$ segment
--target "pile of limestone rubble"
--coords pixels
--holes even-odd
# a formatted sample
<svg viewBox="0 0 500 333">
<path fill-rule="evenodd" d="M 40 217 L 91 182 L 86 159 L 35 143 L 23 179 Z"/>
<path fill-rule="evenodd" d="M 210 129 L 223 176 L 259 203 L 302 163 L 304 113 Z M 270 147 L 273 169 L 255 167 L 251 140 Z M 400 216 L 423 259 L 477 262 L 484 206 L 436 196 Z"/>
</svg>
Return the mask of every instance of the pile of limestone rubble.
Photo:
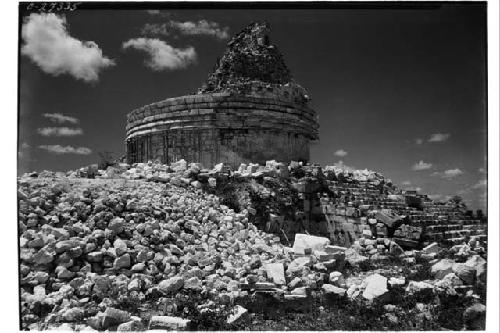
<svg viewBox="0 0 500 333">
<path fill-rule="evenodd" d="M 206 186 L 213 187 L 227 176 L 223 164 L 209 170 L 181 161 L 169 166 L 151 163 L 130 165 L 122 164 L 102 170 L 87 168 L 65 173 L 44 172 L 26 174 L 18 178 L 19 214 L 21 316 L 23 329 L 46 329 L 55 328 L 101 330 L 190 329 L 190 317 L 179 315 L 175 298 L 181 295 L 203 294 L 203 301 L 196 305 L 200 313 L 226 310 L 228 324 L 234 324 L 248 316 L 250 312 L 238 301 L 261 295 L 270 295 L 283 303 L 302 302 L 315 296 L 347 302 L 361 301 L 369 303 L 386 298 L 387 315 L 397 321 L 397 305 L 390 304 L 391 294 L 397 290 L 408 296 L 421 292 L 460 294 L 478 301 L 463 314 L 470 328 L 483 325 L 485 308 L 475 290 L 486 283 L 486 260 L 467 244 L 457 245 L 447 251 L 447 259 L 440 258 L 441 249 L 435 242 L 421 250 L 405 251 L 390 238 L 377 238 L 367 233 L 349 248 L 331 244 L 328 238 L 296 233 L 292 247 L 285 246 L 276 235 L 263 232 L 249 221 L 253 209 L 249 207 L 237 212 L 221 203 L 219 197 L 204 190 Z M 413 264 L 416 260 L 428 262 L 432 278 L 418 281 L 408 279 L 403 271 L 391 268 L 360 271 L 353 268 L 398 257 L 402 263 Z M 252 167 L 240 171 L 240 176 L 262 174 L 278 177 L 288 175 L 289 170 L 280 165 L 273 168 Z M 130 311 L 130 303 L 143 306 Z"/>
</svg>

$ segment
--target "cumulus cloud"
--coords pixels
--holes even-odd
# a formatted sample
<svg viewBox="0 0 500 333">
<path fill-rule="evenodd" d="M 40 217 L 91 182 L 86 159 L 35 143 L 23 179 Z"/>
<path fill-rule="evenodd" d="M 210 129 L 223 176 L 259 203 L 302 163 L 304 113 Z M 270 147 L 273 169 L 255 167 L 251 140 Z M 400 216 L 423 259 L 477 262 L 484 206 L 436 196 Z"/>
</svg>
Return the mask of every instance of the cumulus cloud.
<svg viewBox="0 0 500 333">
<path fill-rule="evenodd" d="M 156 9 L 154 10 L 146 10 L 147 13 L 151 15 L 158 15 L 160 14 L 160 10 Z"/>
<path fill-rule="evenodd" d="M 131 39 L 123 43 L 122 47 L 125 49 L 132 48 L 138 50 L 144 51 L 149 55 L 149 59 L 144 63 L 154 71 L 171 70 L 183 68 L 196 61 L 196 53 L 194 47 L 189 47 L 182 49 L 173 47 L 163 41 L 158 39 L 142 38 L 134 38 L 136 39 Z"/>
<path fill-rule="evenodd" d="M 79 121 L 77 118 L 69 116 L 64 115 L 60 113 L 44 113 L 43 116 L 53 122 L 58 123 L 64 123 L 66 122 L 74 124 L 78 123 Z"/>
<path fill-rule="evenodd" d="M 82 135 L 84 131 L 80 128 L 58 127 L 45 127 L 43 128 L 38 128 L 37 130 L 40 135 L 49 137 L 50 136 L 60 137 L 63 136 L 71 136 Z"/>
<path fill-rule="evenodd" d="M 474 189 L 482 189 L 487 187 L 487 180 L 485 179 L 480 180 L 478 183 L 477 183 L 474 185 L 473 186 Z"/>
<path fill-rule="evenodd" d="M 407 180 L 405 181 L 404 182 L 403 180 L 402 185 L 406 186 L 410 186 L 412 184 L 411 181 Z"/>
<path fill-rule="evenodd" d="M 462 175 L 464 172 L 461 170 L 457 168 L 453 169 L 451 169 L 441 172 L 436 171 L 431 174 L 432 176 L 436 176 L 449 179 Z"/>
<path fill-rule="evenodd" d="M 486 169 L 484 168 L 480 168 L 479 167 L 478 172 L 484 174 L 486 173 Z"/>
<path fill-rule="evenodd" d="M 417 163 L 416 163 L 412 166 L 412 170 L 417 171 L 427 170 L 432 168 L 432 164 L 430 163 L 425 162 L 422 160 L 421 160 Z"/>
<path fill-rule="evenodd" d="M 436 134 L 431 134 L 428 140 L 428 142 L 443 142 L 448 140 L 450 136 L 450 134 L 446 133 L 434 133 Z"/>
<path fill-rule="evenodd" d="M 346 151 L 342 149 L 338 150 L 333 154 L 336 156 L 343 157 L 347 155 L 348 155 L 347 151 Z"/>
<path fill-rule="evenodd" d="M 69 74 L 78 79 L 87 82 L 94 82 L 98 80 L 99 72 L 103 69 L 115 65 L 114 61 L 104 56 L 101 50 L 95 42 L 91 41 L 81 41 L 69 35 L 65 16 L 59 16 L 53 13 L 33 13 L 28 16 L 22 27 L 22 36 L 24 43 L 21 49 L 21 53 L 27 56 L 46 73 L 56 76 L 63 74 Z"/>
<path fill-rule="evenodd" d="M 444 171 L 442 176 L 445 178 L 453 178 L 459 176 L 463 174 L 463 171 L 457 168 L 453 169 L 451 169 Z"/>
<path fill-rule="evenodd" d="M 189 21 L 183 22 L 174 21 L 170 21 L 170 25 L 176 29 L 182 34 L 187 35 L 206 35 L 215 37 L 219 39 L 227 39 L 229 36 L 229 27 L 220 27 L 218 23 L 205 20 L 200 20 L 196 22 Z"/>
<path fill-rule="evenodd" d="M 180 22 L 180 21 L 171 20 L 165 23 L 147 23 L 142 29 L 142 33 L 148 35 L 171 35 L 177 33 L 183 35 L 204 35 L 213 37 L 222 40 L 229 38 L 229 27 L 222 27 L 216 22 L 204 20 Z"/>
<path fill-rule="evenodd" d="M 422 145 L 423 143 L 423 139 L 419 138 L 417 138 L 416 137 L 415 142 L 417 145 Z"/>
<path fill-rule="evenodd" d="M 78 147 L 55 145 L 40 145 L 39 148 L 48 151 L 49 153 L 58 154 L 56 155 L 65 154 L 72 154 L 85 155 L 89 155 L 92 151 L 92 150 L 86 147 Z"/>
<path fill-rule="evenodd" d="M 169 26 L 165 23 L 160 24 L 156 23 L 146 23 L 142 28 L 141 30 L 141 34 L 146 35 L 162 35 L 169 36 L 172 32 L 169 28 Z"/>
</svg>

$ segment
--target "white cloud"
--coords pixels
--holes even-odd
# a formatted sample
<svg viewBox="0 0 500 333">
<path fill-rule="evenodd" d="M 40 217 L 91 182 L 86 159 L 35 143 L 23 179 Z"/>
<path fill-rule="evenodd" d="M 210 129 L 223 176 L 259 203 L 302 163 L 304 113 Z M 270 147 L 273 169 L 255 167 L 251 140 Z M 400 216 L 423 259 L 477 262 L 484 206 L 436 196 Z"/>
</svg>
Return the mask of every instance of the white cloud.
<svg viewBox="0 0 500 333">
<path fill-rule="evenodd" d="M 486 169 L 484 168 L 480 168 L 479 167 L 478 172 L 484 174 L 486 173 Z"/>
<path fill-rule="evenodd" d="M 51 121 L 53 122 L 60 123 L 68 122 L 74 124 L 78 123 L 79 121 L 77 118 L 69 116 L 64 115 L 60 113 L 44 113 L 43 116 L 47 118 Z"/>
<path fill-rule="evenodd" d="M 228 30 L 229 31 L 228 27 L 220 27 L 218 23 L 205 20 L 200 20 L 197 22 L 187 21 L 185 22 L 171 21 L 170 24 L 173 27 L 179 30 L 181 34 L 190 35 L 207 35 L 215 37 L 219 39 L 227 39 L 229 36 Z"/>
<path fill-rule="evenodd" d="M 431 174 L 432 176 L 436 176 L 449 179 L 462 175 L 464 172 L 461 170 L 457 168 L 453 169 L 451 169 L 441 172 L 436 171 Z"/>
<path fill-rule="evenodd" d="M 412 166 L 412 170 L 417 171 L 427 170 L 433 167 L 431 163 L 427 163 L 422 160 L 420 160 L 420 161 Z"/>
<path fill-rule="evenodd" d="M 25 21 L 22 27 L 22 36 L 24 43 L 21 49 L 22 54 L 27 56 L 45 72 L 57 76 L 65 73 L 69 74 L 78 79 L 88 82 L 94 82 L 98 80 L 98 76 L 100 71 L 115 64 L 113 60 L 103 56 L 102 51 L 94 41 L 81 41 L 69 35 L 66 24 L 66 18 L 52 13 L 32 13 Z"/>
<path fill-rule="evenodd" d="M 457 168 L 453 169 L 450 169 L 443 172 L 442 176 L 445 178 L 453 178 L 459 176 L 463 174 L 463 171 Z"/>
<path fill-rule="evenodd" d="M 416 138 L 415 141 L 416 144 L 419 145 L 423 144 L 423 139 L 419 138 Z"/>
<path fill-rule="evenodd" d="M 407 180 L 405 181 L 404 182 L 403 180 L 402 185 L 406 186 L 410 186 L 412 184 L 411 181 Z"/>
<path fill-rule="evenodd" d="M 220 27 L 219 23 L 205 20 L 180 22 L 180 21 L 171 20 L 165 23 L 147 23 L 142 29 L 142 34 L 153 35 L 171 35 L 176 32 L 182 35 L 204 35 L 213 37 L 222 40 L 229 38 L 229 27 Z"/>
<path fill-rule="evenodd" d="M 171 34 L 171 30 L 169 30 L 169 26 L 165 23 L 160 24 L 156 23 L 147 23 L 142 27 L 141 32 L 141 34 L 146 35 L 163 35 L 168 36 Z"/>
<path fill-rule="evenodd" d="M 443 142 L 448 140 L 450 136 L 450 134 L 446 133 L 434 133 L 436 134 L 431 134 L 428 140 L 428 142 Z"/>
<path fill-rule="evenodd" d="M 24 142 L 21 144 L 21 149 L 27 149 L 31 147 L 28 143 Z"/>
<path fill-rule="evenodd" d="M 486 188 L 487 186 L 487 180 L 485 179 L 480 180 L 478 183 L 477 183 L 474 185 L 473 186 L 474 189 L 479 189 Z"/>
<path fill-rule="evenodd" d="M 58 137 L 65 136 L 71 136 L 82 135 L 84 131 L 80 128 L 57 127 L 45 127 L 43 128 L 38 128 L 37 130 L 40 135 L 45 136 L 54 136 Z"/>
<path fill-rule="evenodd" d="M 342 149 L 338 150 L 333 154 L 336 156 L 343 157 L 347 155 L 348 155 L 347 151 L 346 151 Z"/>
<path fill-rule="evenodd" d="M 42 149 L 46 150 L 50 153 L 57 154 L 73 154 L 86 155 L 91 154 L 92 150 L 86 147 L 78 147 L 76 148 L 71 146 L 51 145 L 40 145 L 39 148 Z"/>
<path fill-rule="evenodd" d="M 151 57 L 144 63 L 149 67 L 155 71 L 180 69 L 186 67 L 190 64 L 196 62 L 196 53 L 194 47 L 188 47 L 184 49 L 176 48 L 172 47 L 165 42 L 158 39 L 142 38 L 135 38 L 123 43 L 122 47 L 125 49 L 130 48 L 144 51 Z"/>
</svg>

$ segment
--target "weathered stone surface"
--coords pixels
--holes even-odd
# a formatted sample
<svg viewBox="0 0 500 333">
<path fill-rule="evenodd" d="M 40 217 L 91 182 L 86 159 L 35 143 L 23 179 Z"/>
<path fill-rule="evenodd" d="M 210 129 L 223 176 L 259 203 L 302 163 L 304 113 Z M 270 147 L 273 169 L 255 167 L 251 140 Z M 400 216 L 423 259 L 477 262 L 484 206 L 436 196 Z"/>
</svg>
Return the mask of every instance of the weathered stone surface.
<svg viewBox="0 0 500 333">
<path fill-rule="evenodd" d="M 352 265 L 358 265 L 363 262 L 366 262 L 368 259 L 368 257 L 361 255 L 354 249 L 352 247 L 345 252 L 346 260 L 347 261 Z"/>
<path fill-rule="evenodd" d="M 195 276 L 188 279 L 184 282 L 183 286 L 185 289 L 196 290 L 201 290 L 202 288 L 202 281 L 197 277 Z M 179 284 L 180 286 L 180 283 Z"/>
<path fill-rule="evenodd" d="M 476 269 L 475 268 L 462 263 L 457 263 L 453 265 L 452 270 L 465 284 L 473 284 L 475 280 L 476 273 Z"/>
<path fill-rule="evenodd" d="M 441 260 L 434 264 L 431 268 L 431 273 L 436 279 L 440 279 L 442 278 L 453 271 L 453 265 L 456 263 L 452 260 L 446 259 L 441 259 Z"/>
<path fill-rule="evenodd" d="M 374 299 L 382 296 L 388 292 L 387 285 L 387 278 L 378 274 L 374 274 L 367 277 L 364 282 L 366 285 L 365 289 L 363 293 L 363 297 L 369 300 L 373 300 Z"/>
<path fill-rule="evenodd" d="M 340 272 L 334 271 L 336 272 L 331 272 L 329 276 L 329 282 L 335 286 L 345 288 L 346 284 L 343 274 Z"/>
<path fill-rule="evenodd" d="M 139 321 L 141 320 L 132 320 L 118 325 L 117 330 L 117 332 L 133 332 L 142 331 L 145 329 L 144 325 Z"/>
<path fill-rule="evenodd" d="M 426 290 L 433 290 L 433 285 L 424 281 L 409 281 L 406 291 L 411 294 L 412 293 L 417 293 Z"/>
<path fill-rule="evenodd" d="M 486 306 L 479 303 L 477 303 L 467 308 L 464 312 L 463 317 L 464 321 L 466 330 L 473 330 L 477 331 L 484 330 L 486 325 Z"/>
<path fill-rule="evenodd" d="M 299 254 L 306 254 L 307 249 L 314 251 L 324 251 L 326 245 L 329 245 L 330 241 L 328 238 L 308 235 L 306 234 L 296 234 L 295 237 L 293 248 L 294 253 Z"/>
<path fill-rule="evenodd" d="M 115 269 L 126 268 L 130 267 L 131 263 L 130 255 L 127 253 L 115 259 L 113 266 Z"/>
<path fill-rule="evenodd" d="M 127 322 L 130 318 L 130 314 L 128 312 L 114 308 L 110 307 L 106 308 L 106 309 L 102 318 L 102 326 L 104 329 L 114 325 L 119 325 L 119 324 Z"/>
<path fill-rule="evenodd" d="M 284 267 L 282 263 L 268 263 L 270 264 L 265 264 L 264 268 L 265 267 L 268 278 L 271 278 L 274 283 L 279 285 L 283 285 L 286 284 L 285 274 L 284 271 Z"/>
<path fill-rule="evenodd" d="M 248 312 L 249 311 L 245 308 L 239 305 L 236 305 L 232 310 L 226 321 L 228 324 L 232 324 L 243 318 Z"/>
<path fill-rule="evenodd" d="M 263 164 L 268 160 L 288 161 L 309 159 L 309 141 L 318 139 L 318 125 L 314 111 L 307 107 L 308 95 L 304 89 L 293 81 L 279 51 L 274 47 L 268 46 L 267 27 L 262 24 L 254 23 L 246 28 L 229 42 L 226 52 L 219 60 L 215 69 L 198 95 L 176 97 L 139 108 L 129 113 L 127 117 L 127 160 L 131 163 L 152 160 L 160 160 L 165 163 L 175 162 L 170 168 L 176 172 L 186 170 L 186 162 L 199 162 L 206 167 L 211 167 L 220 162 L 224 162 L 236 169 L 241 163 L 258 162 Z M 269 167 L 281 176 L 287 174 L 289 170 L 276 163 Z M 190 183 L 197 188 L 202 187 L 198 179 Z"/>
<path fill-rule="evenodd" d="M 166 294 L 176 293 L 175 292 L 180 289 L 184 286 L 184 279 L 180 277 L 172 277 L 172 278 L 162 281 L 158 284 L 158 287 L 160 291 Z"/>
<path fill-rule="evenodd" d="M 306 267 L 311 267 L 312 265 L 312 261 L 310 257 L 308 256 L 304 256 L 306 257 L 299 257 L 295 259 L 289 264 L 287 268 L 287 272 L 293 275 L 294 274 L 298 274 L 302 272 Z"/>
<path fill-rule="evenodd" d="M 439 249 L 438 243 L 435 242 L 431 244 L 422 249 L 422 253 L 429 254 L 434 254 L 438 253 Z"/>
<path fill-rule="evenodd" d="M 486 265 L 486 260 L 484 260 L 481 256 L 477 255 L 474 255 L 466 261 L 465 264 L 466 265 L 475 269 L 476 271 L 476 276 L 477 280 L 483 282 L 481 283 L 486 283 L 486 272 L 487 274 Z"/>
<path fill-rule="evenodd" d="M 153 330 L 182 330 L 188 328 L 190 323 L 190 320 L 172 316 L 152 316 L 150 320 L 148 329 Z"/>
<path fill-rule="evenodd" d="M 26 330 L 38 325 L 46 327 L 67 321 L 73 329 L 83 324 L 101 330 L 106 307 L 129 309 L 129 305 L 138 304 L 143 308 L 179 315 L 177 296 L 183 297 L 198 292 L 209 299 L 199 308 L 218 310 L 216 304 L 233 305 L 241 297 L 279 300 L 287 310 L 301 311 L 332 290 L 332 295 L 342 302 L 359 301 L 367 289 L 366 275 L 379 272 L 389 279 L 388 283 L 395 292 L 403 292 L 405 273 L 418 274 L 423 256 L 419 257 L 420 251 L 405 251 L 398 259 L 416 265 L 393 263 L 389 252 L 393 241 L 386 237 L 379 222 L 369 227 L 367 220 L 376 204 L 390 204 L 395 202 L 376 201 L 396 189 L 374 173 L 342 173 L 338 171 L 323 172 L 319 167 L 295 163 L 290 165 L 290 178 L 282 179 L 278 172 L 281 166 L 272 161 L 266 165 L 247 165 L 243 172 L 252 171 L 247 179 L 222 167 L 217 171 L 189 166 L 186 170 L 176 172 L 161 163 L 145 163 L 117 166 L 111 175 L 120 179 L 109 180 L 105 170 L 100 170 L 89 179 L 86 173 L 73 173 L 71 177 L 47 174 L 46 178 L 20 178 L 19 183 L 27 198 L 19 200 L 20 246 L 20 285 L 22 315 Z M 424 291 L 433 306 L 436 293 L 462 296 L 483 301 L 482 295 L 476 295 L 469 283 L 484 283 L 476 276 L 479 269 L 485 278 L 486 269 L 484 236 L 445 253 L 465 264 L 454 264 L 451 271 L 438 280 L 410 281 L 406 290 L 407 294 Z M 335 245 L 325 245 L 322 250 L 304 249 L 304 254 L 296 255 L 292 248 L 283 245 L 295 235 L 294 227 L 305 228 L 309 232 L 329 236 Z M 464 219 L 447 231 L 448 225 L 432 226 L 437 233 L 457 235 L 461 224 L 482 234 L 480 222 Z M 321 184 L 316 193 L 297 193 L 290 184 L 303 181 Z M 236 184 L 236 204 L 230 190 L 231 203 L 239 207 L 239 213 L 223 204 L 226 193 L 215 195 L 210 192 L 224 191 Z M 279 225 L 275 234 L 263 232 L 254 223 L 262 225 L 268 217 Z M 179 180 L 178 185 L 150 182 L 152 174 L 169 174 L 166 178 Z M 205 186 L 211 176 L 216 182 L 215 187 L 202 191 L 190 185 L 196 179 Z M 130 330 L 136 321 L 132 318 L 108 328 Z M 429 210 L 412 212 L 425 223 L 432 223 Z M 363 228 L 372 228 L 377 238 L 362 238 Z M 123 227 L 110 229 L 109 224 L 121 218 Z M 416 227 L 398 229 L 407 237 Z M 450 213 L 438 213 L 449 218 L 458 212 L 450 207 Z M 340 264 L 346 259 L 349 263 L 348 269 L 343 269 Z M 341 197 L 330 197 L 326 187 Z M 323 215 L 331 219 L 328 223 L 319 221 Z M 372 205 L 359 203 L 368 197 Z M 345 207 L 344 195 L 352 201 Z M 347 297 L 338 297 L 342 292 L 343 288 Z M 71 309 L 84 309 L 83 313 Z M 441 209 L 437 204 L 432 209 Z"/>
<path fill-rule="evenodd" d="M 322 289 L 325 295 L 329 297 L 333 297 L 338 298 L 344 297 L 345 293 L 346 293 L 346 289 L 334 286 L 335 285 L 329 284 L 324 284 L 322 287 Z"/>
<path fill-rule="evenodd" d="M 391 287 L 399 286 L 403 286 L 404 285 L 406 281 L 405 277 L 399 277 L 401 278 L 394 277 L 390 277 L 390 280 L 389 278 L 388 282 Z"/>
</svg>

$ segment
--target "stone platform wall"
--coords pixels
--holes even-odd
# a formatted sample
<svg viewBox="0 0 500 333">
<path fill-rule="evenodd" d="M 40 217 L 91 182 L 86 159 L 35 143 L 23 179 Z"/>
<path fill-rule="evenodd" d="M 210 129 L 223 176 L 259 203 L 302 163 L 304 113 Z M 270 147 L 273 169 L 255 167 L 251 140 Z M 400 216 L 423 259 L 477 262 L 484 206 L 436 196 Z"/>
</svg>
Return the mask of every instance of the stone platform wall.
<svg viewBox="0 0 500 333">
<path fill-rule="evenodd" d="M 224 162 L 236 167 L 241 163 L 250 162 L 265 163 L 266 160 L 288 161 L 295 160 L 307 161 L 309 157 L 309 141 L 318 139 L 318 127 L 315 112 L 304 104 L 295 103 L 292 95 L 282 94 L 280 99 L 271 91 L 259 95 L 236 95 L 224 93 L 203 94 L 173 98 L 136 109 L 129 114 L 127 120 L 127 158 L 130 163 L 157 160 L 167 164 L 184 158 L 187 162 L 199 162 L 208 168 L 217 163 Z"/>
</svg>

